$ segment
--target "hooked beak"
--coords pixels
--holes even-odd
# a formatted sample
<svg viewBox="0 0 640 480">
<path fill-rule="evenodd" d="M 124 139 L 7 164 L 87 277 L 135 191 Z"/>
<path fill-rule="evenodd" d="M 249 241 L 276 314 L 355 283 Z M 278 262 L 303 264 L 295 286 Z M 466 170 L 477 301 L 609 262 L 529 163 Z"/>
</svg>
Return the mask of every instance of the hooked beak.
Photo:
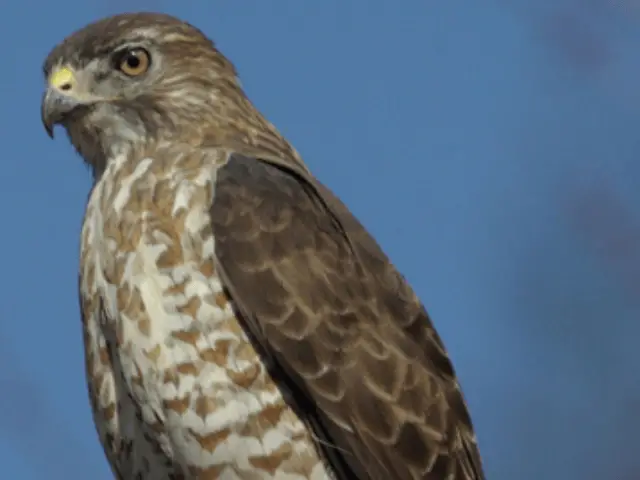
<svg viewBox="0 0 640 480">
<path fill-rule="evenodd" d="M 54 129 L 55 125 L 60 123 L 76 108 L 82 104 L 76 99 L 50 86 L 46 91 L 43 96 L 41 108 L 41 117 L 43 125 L 50 138 L 54 138 Z"/>
<path fill-rule="evenodd" d="M 86 103 L 82 101 L 78 98 L 78 84 L 75 72 L 67 66 L 62 66 L 53 70 L 48 79 L 48 86 L 46 91 L 43 96 L 41 106 L 41 117 L 43 125 L 49 137 L 53 138 L 54 128 L 56 124 L 62 123 L 72 111 Z"/>
</svg>

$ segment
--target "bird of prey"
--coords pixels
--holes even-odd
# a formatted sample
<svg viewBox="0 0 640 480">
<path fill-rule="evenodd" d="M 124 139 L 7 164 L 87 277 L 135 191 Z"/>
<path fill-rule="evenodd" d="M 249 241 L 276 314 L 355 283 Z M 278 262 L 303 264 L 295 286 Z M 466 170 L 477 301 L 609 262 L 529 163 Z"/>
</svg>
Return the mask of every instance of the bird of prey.
<svg viewBox="0 0 640 480">
<path fill-rule="evenodd" d="M 477 480 L 484 478 L 474 430 L 452 364 L 420 300 L 365 229 L 336 196 L 314 177 L 297 152 L 250 102 L 242 90 L 234 67 L 200 30 L 172 16 L 146 12 L 117 15 L 97 21 L 70 35 L 52 50 L 43 65 L 47 85 L 42 102 L 42 122 L 51 137 L 56 123 L 64 127 L 72 144 L 94 174 L 81 233 L 79 289 L 89 395 L 99 437 L 116 479 L 194 479 Z"/>
</svg>

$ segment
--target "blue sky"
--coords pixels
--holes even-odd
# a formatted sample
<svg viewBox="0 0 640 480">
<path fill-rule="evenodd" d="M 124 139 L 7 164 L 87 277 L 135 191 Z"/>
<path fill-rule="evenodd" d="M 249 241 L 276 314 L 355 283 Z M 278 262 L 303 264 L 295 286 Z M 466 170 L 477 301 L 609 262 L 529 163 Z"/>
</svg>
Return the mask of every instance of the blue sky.
<svg viewBox="0 0 640 480">
<path fill-rule="evenodd" d="M 244 2 L 202 1 L 23 2 L 3 6 L 0 35 L 4 50 L 0 123 L 4 148 L 0 185 L 3 273 L 0 278 L 0 457 L 6 479 L 110 479 L 90 416 L 85 384 L 76 288 L 79 229 L 91 177 L 62 134 L 51 143 L 40 125 L 41 64 L 49 50 L 68 33 L 101 16 L 126 10 L 154 9 L 177 15 L 205 30 L 236 64 L 248 95 L 296 146 L 317 176 L 341 197 L 373 233 L 425 302 L 454 360 L 475 421 L 488 478 L 508 480 L 632 478 L 640 470 L 636 435 L 640 397 L 637 350 L 640 279 L 640 142 L 639 138 L 640 10 L 631 2 L 560 0 L 553 2 L 463 2 L 351 0 Z"/>
</svg>

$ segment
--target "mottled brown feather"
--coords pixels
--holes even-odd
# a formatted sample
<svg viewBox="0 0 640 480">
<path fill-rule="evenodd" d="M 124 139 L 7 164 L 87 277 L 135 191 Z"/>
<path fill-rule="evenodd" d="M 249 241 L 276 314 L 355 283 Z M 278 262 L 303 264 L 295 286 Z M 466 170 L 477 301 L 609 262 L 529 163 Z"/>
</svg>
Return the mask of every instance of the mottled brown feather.
<svg viewBox="0 0 640 480">
<path fill-rule="evenodd" d="M 218 172 L 211 218 L 220 273 L 249 333 L 294 407 L 314 430 L 327 460 L 337 470 L 339 478 L 379 479 L 479 480 L 484 478 L 472 425 L 451 362 L 422 304 L 373 239 L 351 213 L 330 191 L 307 173 L 246 156 L 234 155 Z"/>
</svg>

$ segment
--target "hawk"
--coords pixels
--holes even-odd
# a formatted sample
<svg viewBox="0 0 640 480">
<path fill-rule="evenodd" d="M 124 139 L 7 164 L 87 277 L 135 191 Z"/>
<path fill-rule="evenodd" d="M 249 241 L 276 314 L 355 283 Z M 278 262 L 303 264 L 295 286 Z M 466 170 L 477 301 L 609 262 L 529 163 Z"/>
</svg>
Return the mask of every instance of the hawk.
<svg viewBox="0 0 640 480">
<path fill-rule="evenodd" d="M 47 85 L 42 102 L 42 122 L 51 137 L 56 124 L 64 126 L 72 143 L 94 176 L 81 232 L 79 290 L 89 395 L 97 431 L 115 476 L 119 479 L 245 479 L 478 480 L 484 478 L 474 430 L 451 361 L 420 300 L 365 229 L 336 196 L 314 177 L 297 152 L 246 98 L 233 66 L 200 30 L 174 17 L 153 13 L 129 13 L 100 20 L 72 34 L 53 49 L 43 64 Z"/>
</svg>

